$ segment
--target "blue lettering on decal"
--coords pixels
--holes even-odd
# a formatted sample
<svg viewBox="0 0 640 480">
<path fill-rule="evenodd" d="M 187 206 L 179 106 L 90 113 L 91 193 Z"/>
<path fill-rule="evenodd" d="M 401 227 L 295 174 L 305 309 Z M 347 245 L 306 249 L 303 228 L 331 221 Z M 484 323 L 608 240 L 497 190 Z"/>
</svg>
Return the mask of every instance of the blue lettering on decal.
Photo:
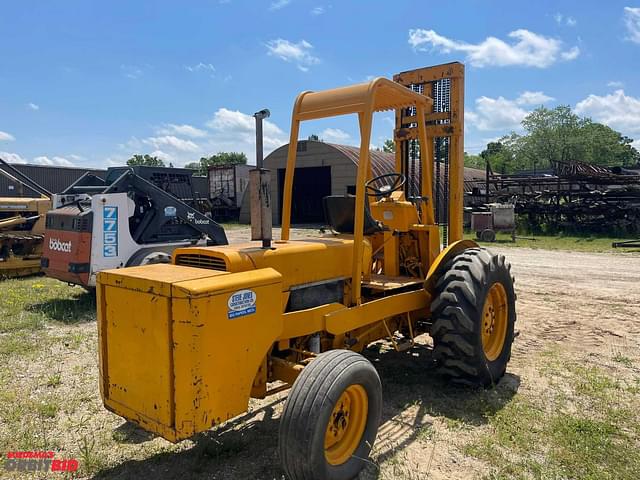
<svg viewBox="0 0 640 480">
<path fill-rule="evenodd" d="M 118 206 L 103 206 L 103 257 L 118 257 Z"/>
</svg>

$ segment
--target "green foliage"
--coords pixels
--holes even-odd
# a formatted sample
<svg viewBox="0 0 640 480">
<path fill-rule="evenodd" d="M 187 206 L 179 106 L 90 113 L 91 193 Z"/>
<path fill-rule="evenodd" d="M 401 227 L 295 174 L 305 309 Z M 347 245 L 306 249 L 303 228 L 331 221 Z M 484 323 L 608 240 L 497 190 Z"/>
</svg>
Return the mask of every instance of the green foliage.
<svg viewBox="0 0 640 480">
<path fill-rule="evenodd" d="M 389 153 L 395 153 L 395 142 L 391 139 L 387 139 L 383 144 L 383 151 Z"/>
<path fill-rule="evenodd" d="M 640 159 L 640 154 L 631 144 L 633 140 L 602 124 L 594 122 L 588 118 L 582 118 L 572 112 L 571 107 L 562 105 L 552 109 L 541 107 L 528 114 L 521 123 L 526 134 L 520 135 L 514 132 L 501 138 L 498 142 L 491 142 L 481 154 L 483 158 L 488 159 L 494 173 L 510 173 L 521 170 L 539 170 L 551 168 L 555 161 L 570 162 L 579 161 L 593 164 L 611 166 L 617 165 L 628 166 L 636 164 Z"/>
<path fill-rule="evenodd" d="M 515 170 L 521 169 L 523 168 L 518 168 L 514 154 L 512 149 L 507 146 L 516 134 L 512 133 L 511 135 L 503 137 L 499 142 L 489 142 L 486 149 L 481 152 L 480 155 L 485 162 L 489 161 L 491 168 L 494 173 L 511 173 Z"/>
<path fill-rule="evenodd" d="M 320 141 L 319 136 L 316 134 L 312 134 L 308 136 L 308 140 L 311 141 Z"/>
<path fill-rule="evenodd" d="M 128 166 L 155 166 L 164 167 L 165 165 L 163 161 L 157 157 L 146 154 L 142 155 L 138 154 L 135 154 L 126 162 Z"/>
<path fill-rule="evenodd" d="M 247 164 L 247 156 L 242 152 L 220 152 L 220 153 L 207 157 L 201 157 L 199 162 L 192 162 L 185 165 L 185 168 L 189 168 L 197 171 L 197 174 L 202 175 L 207 175 L 208 169 L 210 166 Z"/>
<path fill-rule="evenodd" d="M 485 169 L 485 160 L 481 155 L 477 155 L 471 154 L 464 152 L 464 166 L 466 167 L 478 169 Z"/>
</svg>

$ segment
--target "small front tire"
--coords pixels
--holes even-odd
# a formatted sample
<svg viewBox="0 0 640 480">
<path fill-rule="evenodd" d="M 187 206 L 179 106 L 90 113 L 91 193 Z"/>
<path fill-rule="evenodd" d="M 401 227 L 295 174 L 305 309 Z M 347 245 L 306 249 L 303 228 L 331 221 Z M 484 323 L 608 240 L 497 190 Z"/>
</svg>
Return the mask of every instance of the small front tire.
<svg viewBox="0 0 640 480">
<path fill-rule="evenodd" d="M 346 350 L 333 350 L 319 355 L 301 372 L 292 387 L 281 418 L 279 433 L 279 451 L 284 470 L 290 480 L 345 480 L 354 478 L 363 468 L 375 440 L 381 417 L 382 403 L 382 391 L 379 376 L 372 364 L 360 354 Z"/>
</svg>

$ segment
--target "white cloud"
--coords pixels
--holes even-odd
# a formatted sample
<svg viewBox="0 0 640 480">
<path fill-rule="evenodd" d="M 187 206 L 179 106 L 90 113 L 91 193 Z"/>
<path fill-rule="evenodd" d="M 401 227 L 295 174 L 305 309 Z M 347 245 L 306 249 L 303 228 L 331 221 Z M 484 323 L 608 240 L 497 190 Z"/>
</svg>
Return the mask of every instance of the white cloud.
<svg viewBox="0 0 640 480">
<path fill-rule="evenodd" d="M 534 91 L 536 92 L 529 91 L 525 91 L 514 101 L 519 105 L 541 105 L 556 99 L 547 95 L 540 91 Z"/>
<path fill-rule="evenodd" d="M 507 34 L 514 41 L 510 44 L 495 37 L 488 37 L 480 43 L 474 44 L 450 39 L 440 35 L 433 30 L 417 29 L 410 29 L 408 42 L 414 49 L 422 51 L 432 49 L 445 53 L 449 53 L 453 51 L 466 53 L 468 62 L 475 67 L 496 66 L 522 66 L 542 68 L 548 67 L 560 60 L 573 60 L 581 53 L 576 46 L 568 50 L 563 50 L 563 46 L 560 40 L 534 33 L 524 29 L 519 29 Z"/>
<path fill-rule="evenodd" d="M 287 40 L 282 39 L 270 40 L 266 45 L 268 50 L 268 55 L 275 56 L 287 62 L 296 63 L 298 68 L 303 71 L 308 71 L 309 67 L 320 62 L 319 58 L 315 57 L 310 53 L 313 47 L 309 42 L 302 40 L 297 43 L 293 43 Z"/>
<path fill-rule="evenodd" d="M 501 96 L 497 98 L 491 98 L 483 96 L 476 99 L 476 106 L 474 111 L 466 113 L 467 120 L 479 130 L 485 131 L 496 130 L 508 130 L 518 128 L 522 119 L 526 116 L 528 112 L 522 108 L 514 101 L 508 100 Z"/>
<path fill-rule="evenodd" d="M 595 121 L 605 124 L 625 135 L 635 138 L 640 137 L 640 98 L 625 95 L 624 91 L 620 89 L 610 94 L 602 96 L 592 94 L 576 104 L 575 111 L 579 115 L 591 117 Z"/>
<path fill-rule="evenodd" d="M 136 79 L 140 78 L 143 74 L 142 70 L 139 67 L 130 65 L 124 65 L 124 64 L 120 66 L 121 71 L 124 76 L 131 79 Z"/>
<path fill-rule="evenodd" d="M 611 81 L 607 83 L 607 86 L 610 87 L 619 89 L 624 87 L 624 83 L 620 81 Z"/>
<path fill-rule="evenodd" d="M 160 135 L 180 135 L 192 138 L 201 138 L 206 136 L 207 132 L 187 124 L 178 125 L 176 124 L 167 124 L 156 131 Z"/>
<path fill-rule="evenodd" d="M 199 150 L 199 146 L 192 141 L 179 138 L 173 135 L 163 135 L 165 136 L 150 137 L 142 140 L 142 143 L 149 145 L 157 149 L 161 149 L 163 147 L 167 147 L 184 152 L 196 152 Z"/>
<path fill-rule="evenodd" d="M 185 66 L 184 68 L 190 72 L 197 72 L 202 71 L 215 72 L 216 70 L 214 66 L 210 63 L 203 63 L 201 62 L 197 64 L 192 66 Z"/>
<path fill-rule="evenodd" d="M 16 153 L 6 152 L 0 152 L 0 158 L 10 163 L 26 164 L 27 163 L 50 166 L 74 166 L 74 162 L 68 159 L 70 158 L 77 161 L 85 159 L 83 157 L 76 155 L 67 155 L 68 158 L 57 156 L 50 157 L 48 156 L 36 156 L 30 161 Z"/>
<path fill-rule="evenodd" d="M 317 6 L 313 8 L 310 13 L 313 15 L 317 16 L 321 15 L 325 13 L 325 8 L 322 6 Z"/>
<path fill-rule="evenodd" d="M 156 135 L 140 139 L 134 136 L 124 143 L 119 145 L 121 152 L 110 156 L 108 160 L 110 165 L 122 165 L 133 154 L 142 154 L 147 153 L 163 159 L 166 163 L 170 162 L 177 167 L 197 160 L 201 157 L 224 151 L 231 151 L 242 152 L 246 154 L 250 163 L 254 163 L 255 155 L 255 120 L 251 115 L 235 110 L 220 108 L 214 113 L 212 118 L 205 124 L 206 129 L 186 124 L 168 123 L 154 130 Z M 265 155 L 289 141 L 287 135 L 273 122 L 267 120 L 263 122 L 264 145 Z M 187 138 L 198 138 L 197 143 Z"/>
<path fill-rule="evenodd" d="M 635 43 L 640 43 L 640 7 L 624 7 L 624 21 L 627 31 L 628 35 L 627 39 Z"/>
<path fill-rule="evenodd" d="M 33 163 L 42 165 L 53 166 L 73 166 L 74 164 L 66 158 L 57 156 L 50 158 L 46 156 L 38 156 L 33 159 Z"/>
<path fill-rule="evenodd" d="M 270 5 L 269 9 L 272 10 L 277 10 L 281 9 L 285 7 L 291 3 L 291 0 L 274 0 Z"/>
<path fill-rule="evenodd" d="M 507 99 L 501 96 L 494 98 L 483 96 L 476 99 L 475 104 L 475 109 L 465 112 L 465 122 L 467 128 L 472 126 L 481 131 L 493 131 L 504 130 L 506 131 L 518 129 L 522 120 L 530 112 L 522 107 L 541 105 L 555 99 L 547 95 L 540 91 L 525 91 L 514 100 Z"/>
<path fill-rule="evenodd" d="M 14 141 L 15 139 L 16 138 L 12 135 L 6 132 L 0 131 L 0 141 Z"/>
<path fill-rule="evenodd" d="M 27 107 L 31 109 L 32 110 L 36 111 L 40 109 L 39 105 L 31 102 L 27 104 Z"/>
<path fill-rule="evenodd" d="M 156 151 L 152 151 L 149 155 L 164 160 L 165 163 L 168 167 L 168 163 L 171 163 L 175 165 L 176 159 L 174 156 L 161 150 L 154 150 Z"/>
<path fill-rule="evenodd" d="M 212 119 L 207 122 L 207 126 L 213 130 L 211 141 L 214 145 L 219 144 L 219 151 L 230 151 L 228 150 L 244 151 L 250 159 L 253 158 L 255 147 L 255 119 L 250 115 L 238 111 L 234 111 L 224 108 L 220 108 L 214 115 Z M 265 151 L 265 155 L 269 152 L 287 142 L 286 134 L 275 124 L 267 120 L 263 121 L 263 142 Z"/>
<path fill-rule="evenodd" d="M 569 50 L 561 52 L 560 56 L 563 60 L 568 61 L 574 60 L 578 57 L 580 53 L 580 49 L 576 46 L 574 46 L 569 49 Z"/>
<path fill-rule="evenodd" d="M 319 136 L 321 139 L 330 143 L 336 143 L 340 144 L 345 143 L 351 140 L 351 136 L 346 132 L 340 129 L 334 128 L 326 128 Z"/>
<path fill-rule="evenodd" d="M 25 164 L 28 163 L 26 159 L 22 157 L 18 154 L 9 152 L 0 152 L 0 158 L 4 160 L 9 163 Z"/>
<path fill-rule="evenodd" d="M 564 15 L 560 13 L 556 13 L 555 15 L 554 13 L 554 19 L 558 25 L 565 25 L 571 27 L 573 27 L 577 25 L 577 21 L 574 17 L 568 16 L 564 16 Z"/>
</svg>

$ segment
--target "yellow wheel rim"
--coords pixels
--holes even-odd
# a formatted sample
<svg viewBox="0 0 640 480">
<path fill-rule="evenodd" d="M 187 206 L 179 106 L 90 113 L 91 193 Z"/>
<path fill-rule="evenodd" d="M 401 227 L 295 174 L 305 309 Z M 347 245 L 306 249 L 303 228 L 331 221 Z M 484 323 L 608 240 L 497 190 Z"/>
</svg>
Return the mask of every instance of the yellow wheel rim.
<svg viewBox="0 0 640 480">
<path fill-rule="evenodd" d="M 490 288 L 485 301 L 482 314 L 482 343 L 484 352 L 487 360 L 492 361 L 497 360 L 503 349 L 506 335 L 508 320 L 508 308 L 506 291 L 501 283 L 496 282 Z"/>
<path fill-rule="evenodd" d="M 326 429 L 324 446 L 325 450 L 325 458 L 330 465 L 341 465 L 351 458 L 359 445 L 366 426 L 368 407 L 368 397 L 365 389 L 360 385 L 350 385 L 342 394 L 336 403 L 332 412 Z"/>
</svg>

